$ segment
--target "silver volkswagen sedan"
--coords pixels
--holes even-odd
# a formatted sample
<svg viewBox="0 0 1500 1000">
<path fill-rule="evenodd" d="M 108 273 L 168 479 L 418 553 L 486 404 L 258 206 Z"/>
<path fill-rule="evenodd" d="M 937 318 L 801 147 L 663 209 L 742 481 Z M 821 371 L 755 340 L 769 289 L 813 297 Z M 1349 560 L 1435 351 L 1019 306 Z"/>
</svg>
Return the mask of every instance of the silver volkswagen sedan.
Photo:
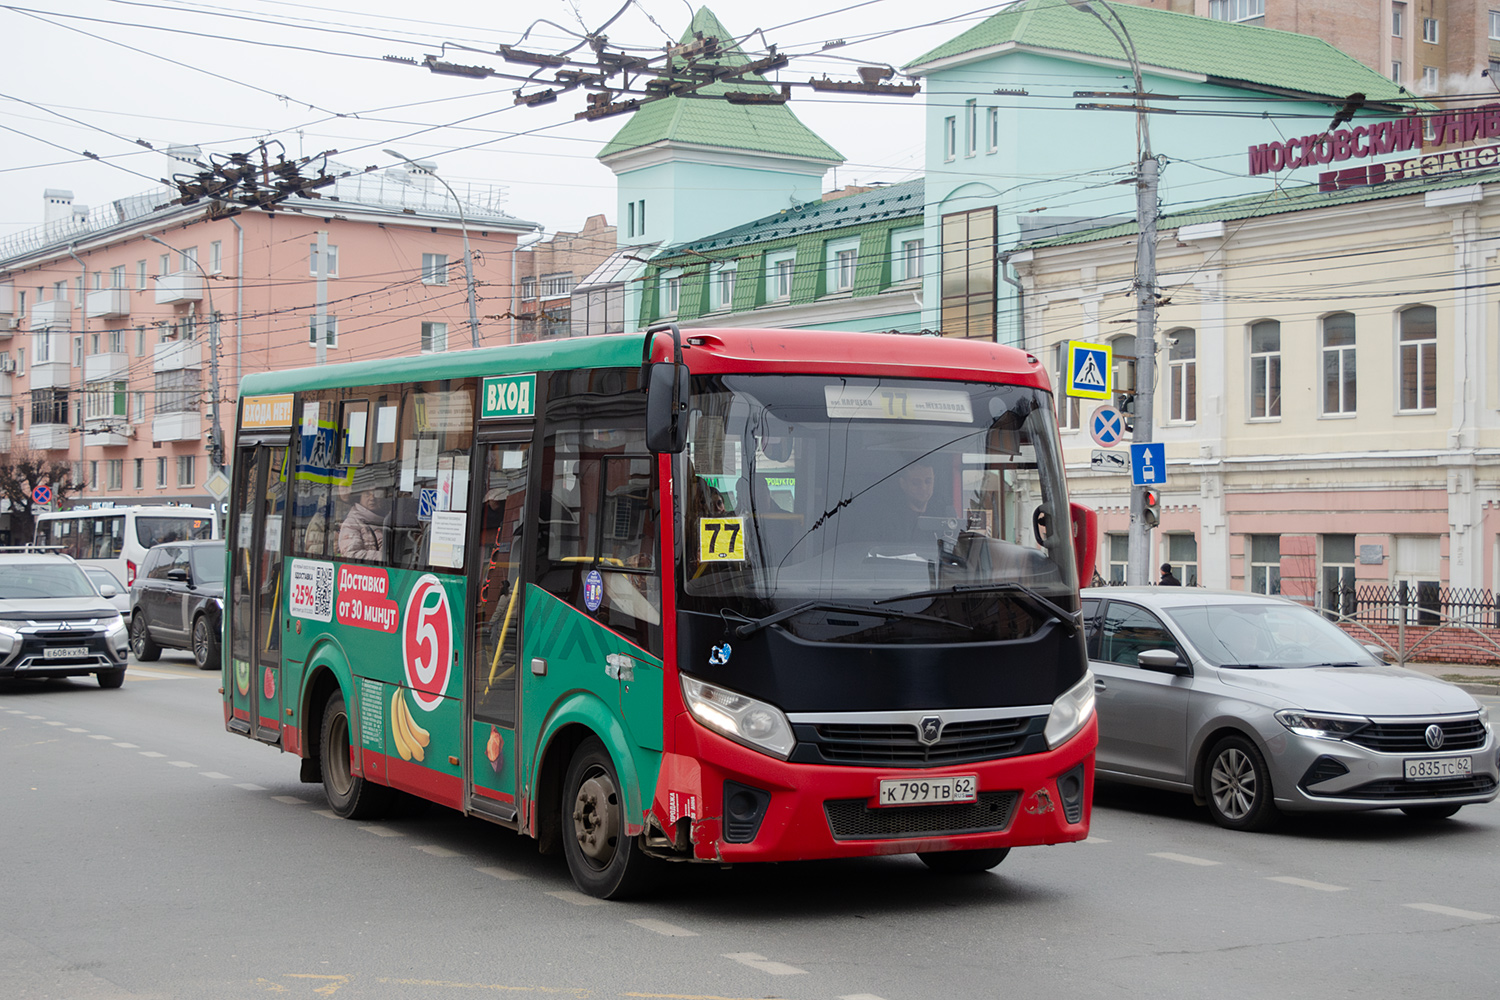
<svg viewBox="0 0 1500 1000">
<path fill-rule="evenodd" d="M 1462 689 L 1424 674 L 1390 666 L 1316 612 L 1284 598 L 1194 588 L 1114 587 L 1084 589 L 1083 605 L 1099 723 L 1096 777 L 1185 792 L 1206 803 L 1217 824 L 1235 830 L 1262 830 L 1273 824 L 1281 811 L 1401 809 L 1415 818 L 1436 820 L 1453 816 L 1463 805 L 1493 801 L 1500 792 L 1500 764 L 1487 710 Z"/>
</svg>

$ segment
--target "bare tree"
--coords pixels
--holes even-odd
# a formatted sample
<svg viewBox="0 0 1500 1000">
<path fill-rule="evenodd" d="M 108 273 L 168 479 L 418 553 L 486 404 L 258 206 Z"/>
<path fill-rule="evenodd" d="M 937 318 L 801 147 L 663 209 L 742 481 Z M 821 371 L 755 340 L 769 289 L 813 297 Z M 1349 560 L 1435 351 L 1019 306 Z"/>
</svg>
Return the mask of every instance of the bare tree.
<svg viewBox="0 0 1500 1000">
<path fill-rule="evenodd" d="M 72 467 L 67 461 L 49 458 L 48 454 L 15 447 L 11 452 L 0 457 L 0 498 L 8 501 L 11 517 L 11 538 L 14 543 L 29 543 L 33 537 L 36 513 L 33 492 L 38 485 L 49 485 L 52 491 L 51 509 L 60 509 L 68 497 L 84 490 L 84 483 L 74 481 Z"/>
</svg>

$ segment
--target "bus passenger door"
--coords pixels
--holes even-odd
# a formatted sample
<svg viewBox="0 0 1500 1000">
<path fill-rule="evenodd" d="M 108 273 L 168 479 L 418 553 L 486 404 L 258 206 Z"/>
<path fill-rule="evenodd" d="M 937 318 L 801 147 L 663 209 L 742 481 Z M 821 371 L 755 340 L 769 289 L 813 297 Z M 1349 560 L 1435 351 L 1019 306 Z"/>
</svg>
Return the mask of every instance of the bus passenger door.
<svg viewBox="0 0 1500 1000">
<path fill-rule="evenodd" d="M 279 743 L 282 731 L 281 716 L 282 595 L 282 529 L 288 498 L 288 448 L 284 445 L 251 445 L 238 448 L 232 472 L 238 523 L 231 526 L 230 550 L 233 562 L 229 584 L 229 657 L 232 691 L 229 728 L 268 743 Z"/>
<path fill-rule="evenodd" d="M 476 525 L 469 592 L 469 620 L 474 624 L 468 669 L 470 695 L 469 808 L 505 822 L 514 822 L 518 816 L 517 777 L 520 760 L 518 739 L 520 703 L 520 637 L 526 578 L 524 552 L 527 535 L 524 526 L 532 432 L 528 429 L 483 437 L 477 453 L 472 520 Z"/>
</svg>

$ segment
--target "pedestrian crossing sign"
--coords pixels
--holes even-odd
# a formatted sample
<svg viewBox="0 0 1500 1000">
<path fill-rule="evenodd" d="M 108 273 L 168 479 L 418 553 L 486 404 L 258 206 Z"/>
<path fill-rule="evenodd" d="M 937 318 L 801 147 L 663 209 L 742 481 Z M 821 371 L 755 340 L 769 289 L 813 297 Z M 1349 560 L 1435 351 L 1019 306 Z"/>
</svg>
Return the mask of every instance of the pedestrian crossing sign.
<svg viewBox="0 0 1500 1000">
<path fill-rule="evenodd" d="M 1097 344 L 1078 341 L 1069 341 L 1067 347 L 1067 382 L 1065 390 L 1067 396 L 1104 400 L 1111 399 L 1112 350 L 1109 344 Z"/>
</svg>

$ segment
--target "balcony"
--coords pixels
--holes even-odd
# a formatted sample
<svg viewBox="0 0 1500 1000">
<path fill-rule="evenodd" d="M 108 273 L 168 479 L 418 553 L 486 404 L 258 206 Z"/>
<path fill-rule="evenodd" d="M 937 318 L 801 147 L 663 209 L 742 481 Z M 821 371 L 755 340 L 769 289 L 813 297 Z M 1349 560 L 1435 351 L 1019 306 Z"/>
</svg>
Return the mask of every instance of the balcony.
<svg viewBox="0 0 1500 1000">
<path fill-rule="evenodd" d="M 201 343 L 195 340 L 170 340 L 156 344 L 153 361 L 153 372 L 160 372 L 201 368 L 203 363 L 203 349 Z"/>
<path fill-rule="evenodd" d="M 13 284 L 0 284 L 0 317 L 11 317 L 15 315 L 15 290 Z"/>
<path fill-rule="evenodd" d="M 72 303 L 64 298 L 36 303 L 32 308 L 30 314 L 30 326 L 32 330 L 55 329 L 65 330 L 70 328 L 71 322 Z"/>
<path fill-rule="evenodd" d="M 70 446 L 70 427 L 66 424 L 40 424 L 32 423 L 27 431 L 27 442 L 30 449 L 37 451 L 68 450 Z"/>
<path fill-rule="evenodd" d="M 98 318 L 127 317 L 130 312 L 130 291 L 124 288 L 111 288 L 92 291 L 85 296 L 85 318 Z"/>
<path fill-rule="evenodd" d="M 64 361 L 53 361 L 42 363 L 34 363 L 29 367 L 30 389 L 57 388 L 67 389 L 71 387 L 72 381 L 71 366 Z"/>
<path fill-rule="evenodd" d="M 158 305 L 174 304 L 200 301 L 203 295 L 201 275 L 195 269 L 160 276 L 156 278 L 155 300 Z"/>
<path fill-rule="evenodd" d="M 22 331 L 24 320 L 22 317 L 8 317 L 0 312 L 0 341 L 7 340 L 17 333 Z"/>
<path fill-rule="evenodd" d="M 85 446 L 96 447 L 119 447 L 129 443 L 131 429 L 127 418 L 120 416 L 86 418 L 82 441 Z"/>
<path fill-rule="evenodd" d="M 84 359 L 84 382 L 91 382 L 109 380 L 125 380 L 129 378 L 129 359 L 127 354 L 120 352 L 91 354 Z"/>
<path fill-rule="evenodd" d="M 11 423 L 0 424 L 0 452 L 9 453 L 12 447 L 12 436 Z"/>
<path fill-rule="evenodd" d="M 152 420 L 152 442 L 199 440 L 203 432 L 201 413 L 194 411 L 184 411 L 156 415 Z"/>
</svg>

